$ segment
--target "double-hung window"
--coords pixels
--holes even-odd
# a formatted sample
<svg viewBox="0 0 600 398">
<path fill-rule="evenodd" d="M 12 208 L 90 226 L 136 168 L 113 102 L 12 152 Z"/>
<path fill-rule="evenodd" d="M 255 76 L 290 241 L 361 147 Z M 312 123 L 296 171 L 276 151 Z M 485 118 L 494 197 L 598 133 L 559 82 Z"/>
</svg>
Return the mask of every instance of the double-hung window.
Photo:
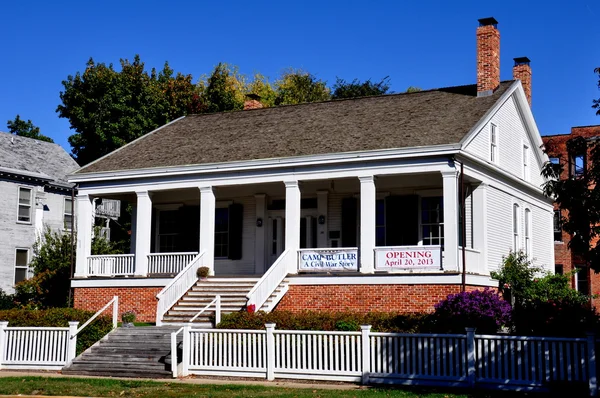
<svg viewBox="0 0 600 398">
<path fill-rule="evenodd" d="M 423 245 L 442 245 L 444 240 L 443 213 L 443 201 L 442 197 L 423 197 L 421 200 L 421 217 L 422 239 Z"/>
<path fill-rule="evenodd" d="M 492 123 L 490 125 L 490 158 L 491 162 L 498 163 L 498 130 L 496 125 Z"/>
<path fill-rule="evenodd" d="M 519 205 L 515 203 L 514 205 L 513 203 L 513 251 L 518 252 L 520 249 L 520 215 L 519 213 L 520 209 Z"/>
<path fill-rule="evenodd" d="M 28 265 L 29 249 L 16 249 L 15 256 L 15 264 L 14 285 L 28 278 L 29 269 Z"/>
<path fill-rule="evenodd" d="M 73 202 L 71 197 L 66 197 L 64 201 L 64 228 L 69 231 L 73 229 Z"/>
<path fill-rule="evenodd" d="M 32 213 L 32 189 L 25 187 L 18 187 L 18 216 L 17 220 L 20 222 L 31 223 Z"/>
<path fill-rule="evenodd" d="M 532 252 L 532 248 L 531 241 L 532 238 L 531 233 L 531 210 L 529 209 L 525 209 L 524 225 L 525 241 L 525 253 L 529 256 L 531 256 Z"/>
<path fill-rule="evenodd" d="M 215 258 L 227 258 L 229 255 L 229 208 L 225 207 L 223 208 L 215 208 L 215 243 L 214 247 L 215 251 Z"/>
</svg>

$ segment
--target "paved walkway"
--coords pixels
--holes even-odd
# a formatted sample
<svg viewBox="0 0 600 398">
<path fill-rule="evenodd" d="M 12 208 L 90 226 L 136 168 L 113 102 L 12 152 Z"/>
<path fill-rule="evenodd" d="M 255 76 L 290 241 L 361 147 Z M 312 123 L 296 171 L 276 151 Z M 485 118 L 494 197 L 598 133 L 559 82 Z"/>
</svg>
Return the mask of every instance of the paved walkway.
<svg viewBox="0 0 600 398">
<path fill-rule="evenodd" d="M 105 379 L 136 380 L 145 380 L 149 381 L 194 384 L 203 385 L 207 384 L 212 385 L 253 385 L 269 387 L 296 388 L 318 389 L 341 390 L 353 390 L 370 388 L 352 383 L 338 382 L 303 382 L 278 380 L 274 381 L 238 378 L 219 378 L 193 377 L 174 379 L 148 379 L 142 378 L 138 379 L 126 378 L 114 378 L 90 376 L 64 375 L 58 372 L 45 371 L 21 370 L 16 371 L 10 370 L 0 370 L 0 378 L 7 377 L 24 377 L 29 376 L 62 378 Z M 17 395 L 21 398 L 29 397 L 24 395 Z M 16 396 L 2 396 L 5 397 L 18 397 Z M 66 397 L 53 397 L 56 398 L 68 398 Z M 37 398 L 42 396 L 36 395 Z"/>
</svg>

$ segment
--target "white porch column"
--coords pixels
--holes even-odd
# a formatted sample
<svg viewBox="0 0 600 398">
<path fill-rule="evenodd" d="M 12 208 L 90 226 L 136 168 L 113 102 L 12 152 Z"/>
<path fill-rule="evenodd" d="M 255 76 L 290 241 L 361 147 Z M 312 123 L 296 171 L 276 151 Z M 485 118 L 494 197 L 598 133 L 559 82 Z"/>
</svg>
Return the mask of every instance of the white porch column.
<svg viewBox="0 0 600 398">
<path fill-rule="evenodd" d="M 290 261 L 290 266 L 289 273 L 296 274 L 298 266 L 297 263 L 297 253 L 300 247 L 300 231 L 301 209 L 301 194 L 298 181 L 285 181 L 286 193 L 285 218 L 285 250 L 290 250 L 293 261 Z"/>
<path fill-rule="evenodd" d="M 216 199 L 212 186 L 200 187 L 200 232 L 199 253 L 204 253 L 202 261 L 202 266 L 208 267 L 210 271 L 210 275 L 214 275 L 214 255 L 215 233 L 215 215 Z"/>
<path fill-rule="evenodd" d="M 76 277 L 87 277 L 87 259 L 91 254 L 91 244 L 93 236 L 93 211 L 91 198 L 86 194 L 79 194 L 76 198 L 76 225 L 77 231 L 76 261 L 74 275 Z"/>
<path fill-rule="evenodd" d="M 328 191 L 317 191 L 317 244 L 317 248 L 327 248 L 328 244 Z M 322 224 L 319 223 L 319 217 L 325 216 L 325 222 Z"/>
<path fill-rule="evenodd" d="M 374 176 L 365 176 L 359 177 L 360 183 L 360 273 L 374 273 L 374 251 L 376 243 L 376 190 Z"/>
<path fill-rule="evenodd" d="M 135 270 L 134 274 L 137 276 L 147 276 L 148 270 L 148 258 L 147 258 L 151 248 L 151 231 L 152 209 L 152 202 L 148 191 L 136 191 L 137 200 L 136 213 L 136 221 L 135 254 Z"/>
<path fill-rule="evenodd" d="M 487 258 L 487 204 L 487 184 L 481 182 L 473 191 L 472 197 L 473 199 L 473 213 L 472 217 L 473 227 L 473 248 L 480 251 L 480 261 L 482 264 L 477 268 L 482 269 L 489 273 Z M 470 266 L 467 263 L 467 268 Z"/>
<path fill-rule="evenodd" d="M 255 274 L 259 275 L 264 273 L 266 271 L 265 262 L 266 240 L 267 223 L 266 216 L 266 194 L 256 194 L 255 197 L 256 214 L 255 227 L 255 247 L 254 251 L 255 265 Z M 259 220 L 262 220 L 260 227 L 259 224 Z"/>
<path fill-rule="evenodd" d="M 443 186 L 444 244 L 444 261 L 442 265 L 445 270 L 455 270 L 460 271 L 458 267 L 459 263 L 458 237 L 459 227 L 458 172 L 454 170 L 442 172 Z"/>
</svg>

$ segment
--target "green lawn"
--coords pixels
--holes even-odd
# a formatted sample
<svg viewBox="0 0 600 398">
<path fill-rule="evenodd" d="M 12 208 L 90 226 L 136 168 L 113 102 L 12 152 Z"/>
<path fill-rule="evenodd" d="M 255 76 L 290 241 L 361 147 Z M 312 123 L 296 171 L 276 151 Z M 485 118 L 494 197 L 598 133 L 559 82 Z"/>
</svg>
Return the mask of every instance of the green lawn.
<svg viewBox="0 0 600 398">
<path fill-rule="evenodd" d="M 255 397 L 355 397 L 359 398 L 374 397 L 421 398 L 468 398 L 475 397 L 479 398 L 496 397 L 510 398 L 525 397 L 525 394 L 513 394 L 504 392 L 468 394 L 453 393 L 448 389 L 377 389 L 345 390 L 332 390 L 305 388 L 288 388 L 264 386 L 224 385 L 205 385 L 168 382 L 156 382 L 132 380 L 65 378 L 31 377 L 7 377 L 0 379 L 0 395 L 20 394 L 27 395 L 58 395 L 104 397 L 209 397 L 213 398 L 238 397 L 250 398 Z"/>
</svg>

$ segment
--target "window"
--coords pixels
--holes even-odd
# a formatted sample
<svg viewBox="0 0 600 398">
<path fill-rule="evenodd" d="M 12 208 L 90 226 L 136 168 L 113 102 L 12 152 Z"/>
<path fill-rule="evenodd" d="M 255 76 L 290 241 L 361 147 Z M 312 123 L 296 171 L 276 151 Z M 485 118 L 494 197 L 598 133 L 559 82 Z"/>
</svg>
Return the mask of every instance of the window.
<svg viewBox="0 0 600 398">
<path fill-rule="evenodd" d="M 582 177 L 585 173 L 586 165 L 585 158 L 585 154 L 579 154 L 575 155 L 570 155 L 570 159 L 569 163 L 570 163 L 569 171 L 571 177 Z"/>
<path fill-rule="evenodd" d="M 32 196 L 32 189 L 24 187 L 19 187 L 18 200 L 18 222 L 24 222 L 29 223 L 31 222 Z"/>
<path fill-rule="evenodd" d="M 444 236 L 443 223 L 443 201 L 442 197 L 423 197 L 421 201 L 421 222 L 423 245 L 442 245 Z"/>
<path fill-rule="evenodd" d="M 28 278 L 28 257 L 29 249 L 16 249 L 15 262 L 15 270 L 14 285 Z"/>
<path fill-rule="evenodd" d="M 215 257 L 227 258 L 229 254 L 229 208 L 215 208 Z"/>
<path fill-rule="evenodd" d="M 386 233 L 385 220 L 386 216 L 385 211 L 385 199 L 378 199 L 376 202 L 376 246 L 386 246 Z"/>
<path fill-rule="evenodd" d="M 523 179 L 527 181 L 529 180 L 529 176 L 530 172 L 529 167 L 529 148 L 527 145 L 523 145 Z"/>
<path fill-rule="evenodd" d="M 490 124 L 490 160 L 493 162 L 497 163 L 498 161 L 498 136 L 497 127 L 494 123 Z"/>
<path fill-rule="evenodd" d="M 550 157 L 549 159 L 550 163 L 558 165 L 560 164 L 560 158 L 556 157 Z"/>
<path fill-rule="evenodd" d="M 555 274 L 562 275 L 564 274 L 564 268 L 562 264 L 555 264 Z"/>
<path fill-rule="evenodd" d="M 531 241 L 531 210 L 529 209 L 525 209 L 525 220 L 524 218 L 525 226 L 525 254 L 531 256 L 532 252 L 531 253 L 532 248 Z"/>
<path fill-rule="evenodd" d="M 64 203 L 64 228 L 69 231 L 73 229 L 73 203 L 72 198 L 68 197 L 66 197 Z"/>
<path fill-rule="evenodd" d="M 589 294 L 589 270 L 584 266 L 576 266 L 577 271 L 575 279 L 576 285 L 576 290 L 581 293 L 587 295 Z"/>
<path fill-rule="evenodd" d="M 514 203 L 513 208 L 513 251 L 517 252 L 520 248 L 520 236 L 519 232 L 520 228 L 519 209 L 519 205 Z"/>
<path fill-rule="evenodd" d="M 559 210 L 554 210 L 553 224 L 554 232 L 554 241 L 559 242 L 563 241 L 562 240 L 562 222 L 561 211 Z"/>
<path fill-rule="evenodd" d="M 176 252 L 177 243 L 179 234 L 178 231 L 178 210 L 160 210 L 158 214 L 158 252 L 163 253 Z"/>
</svg>

